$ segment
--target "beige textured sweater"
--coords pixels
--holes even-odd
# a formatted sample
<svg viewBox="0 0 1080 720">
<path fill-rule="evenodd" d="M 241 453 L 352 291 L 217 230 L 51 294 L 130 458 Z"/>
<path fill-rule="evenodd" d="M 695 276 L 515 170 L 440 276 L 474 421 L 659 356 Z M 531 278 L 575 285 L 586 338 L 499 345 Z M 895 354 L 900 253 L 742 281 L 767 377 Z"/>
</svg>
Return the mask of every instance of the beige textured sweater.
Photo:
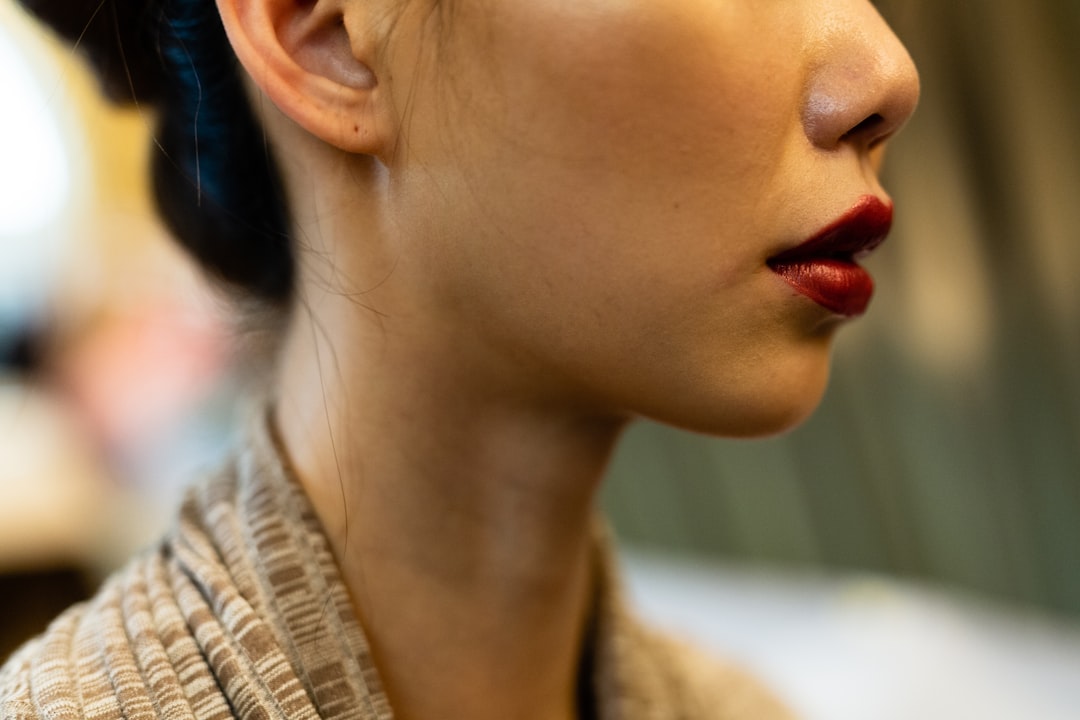
<svg viewBox="0 0 1080 720">
<path fill-rule="evenodd" d="M 110 579 L 94 599 L 63 614 L 44 635 L 20 649 L 0 671 L 0 719 L 115 720 L 335 719 L 390 720 L 393 715 L 325 537 L 307 499 L 287 471 L 265 422 L 256 422 L 246 445 L 219 473 L 190 490 L 174 528 L 156 549 L 141 555 Z M 619 600 L 609 551 L 600 541 L 591 687 L 594 717 L 603 720 L 778 720 L 789 715 L 749 677 L 650 633 L 632 619 Z M 458 720 L 451 707 L 443 717 Z"/>
</svg>

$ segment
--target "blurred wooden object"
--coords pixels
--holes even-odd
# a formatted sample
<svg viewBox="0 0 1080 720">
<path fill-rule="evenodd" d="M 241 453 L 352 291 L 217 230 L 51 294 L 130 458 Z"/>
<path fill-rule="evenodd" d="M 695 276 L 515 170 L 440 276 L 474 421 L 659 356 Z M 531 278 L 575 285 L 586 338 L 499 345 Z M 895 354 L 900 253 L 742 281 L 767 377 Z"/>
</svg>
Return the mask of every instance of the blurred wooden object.
<svg viewBox="0 0 1080 720">
<path fill-rule="evenodd" d="M 0 573 L 0 616 L 3 620 L 0 624 L 0 664 L 25 641 L 42 632 L 57 615 L 71 605 L 88 598 L 89 586 L 81 570 L 72 567 L 26 572 Z"/>
</svg>

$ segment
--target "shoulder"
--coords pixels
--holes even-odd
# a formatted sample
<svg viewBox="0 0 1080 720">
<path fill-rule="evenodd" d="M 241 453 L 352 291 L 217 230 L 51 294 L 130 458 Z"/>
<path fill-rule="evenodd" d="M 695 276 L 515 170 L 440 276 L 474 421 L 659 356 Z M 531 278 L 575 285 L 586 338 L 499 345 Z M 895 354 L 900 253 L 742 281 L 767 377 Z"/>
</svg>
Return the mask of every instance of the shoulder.
<svg viewBox="0 0 1080 720">
<path fill-rule="evenodd" d="M 12 655 L 0 669 L 0 720 L 64 720 L 87 717 L 102 718 L 126 718 L 124 698 L 137 696 L 140 692 L 133 686 L 142 684 L 142 678 L 129 660 L 135 651 L 131 632 L 137 630 L 132 621 L 138 619 L 123 611 L 125 603 L 133 600 L 133 583 L 159 559 L 149 553 L 135 559 L 108 580 L 91 601 L 70 608 L 54 620 L 43 634 L 24 645 Z"/>
<path fill-rule="evenodd" d="M 28 720 L 39 716 L 33 711 L 30 692 L 30 676 L 31 658 L 36 654 L 40 639 L 26 644 L 12 656 L 0 670 L 0 720 Z"/>
<path fill-rule="evenodd" d="M 58 617 L 44 634 L 28 642 L 15 652 L 0 669 L 0 720 L 29 720 L 77 717 L 81 715 L 72 695 L 64 693 L 63 689 L 69 686 L 72 681 L 70 674 L 70 652 L 75 629 L 81 625 L 86 611 L 86 605 L 77 605 Z"/>
<path fill-rule="evenodd" d="M 655 659 L 655 667 L 666 675 L 674 696 L 682 707 L 682 716 L 687 720 L 794 720 L 795 716 L 764 684 L 748 672 L 734 664 L 720 660 L 688 642 L 674 638 L 643 628 L 644 640 Z"/>
</svg>

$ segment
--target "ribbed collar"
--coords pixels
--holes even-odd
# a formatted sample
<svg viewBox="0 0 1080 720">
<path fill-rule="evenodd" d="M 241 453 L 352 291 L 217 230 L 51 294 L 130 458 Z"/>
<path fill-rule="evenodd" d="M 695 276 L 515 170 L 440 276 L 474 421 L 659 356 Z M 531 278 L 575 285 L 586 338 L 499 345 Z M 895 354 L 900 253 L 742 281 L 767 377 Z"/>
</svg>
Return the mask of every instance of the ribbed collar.
<svg viewBox="0 0 1080 720">
<path fill-rule="evenodd" d="M 270 655 L 286 658 L 291 672 L 279 671 L 282 679 L 262 682 L 281 704 L 294 704 L 294 715 L 339 720 L 391 720 L 393 715 L 366 639 L 352 609 L 346 588 L 333 557 L 330 544 L 312 507 L 296 479 L 276 437 L 267 412 L 263 411 L 249 425 L 246 439 L 230 470 L 193 490 L 184 508 L 175 542 L 177 556 L 200 585 L 232 585 L 242 598 L 214 610 L 233 615 L 228 623 L 238 633 L 255 626 L 278 645 Z M 624 608 L 607 526 L 598 520 L 595 545 L 594 615 L 589 635 L 584 694 L 594 705 L 591 716 L 600 720 L 664 720 L 677 717 L 678 699 L 664 669 L 649 650 L 651 639 Z M 298 697 L 301 686 L 307 698 Z"/>
</svg>

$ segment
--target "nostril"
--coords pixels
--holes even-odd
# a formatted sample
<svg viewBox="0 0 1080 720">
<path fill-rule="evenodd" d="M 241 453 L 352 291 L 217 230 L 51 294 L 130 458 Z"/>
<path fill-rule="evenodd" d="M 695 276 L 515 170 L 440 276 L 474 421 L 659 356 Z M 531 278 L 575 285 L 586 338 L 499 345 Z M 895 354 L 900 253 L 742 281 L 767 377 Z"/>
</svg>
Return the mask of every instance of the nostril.
<svg viewBox="0 0 1080 720">
<path fill-rule="evenodd" d="M 849 130 L 840 138 L 841 142 L 859 138 L 875 138 L 880 133 L 880 129 L 886 119 L 878 113 L 873 113 L 864 119 L 855 126 Z"/>
</svg>

